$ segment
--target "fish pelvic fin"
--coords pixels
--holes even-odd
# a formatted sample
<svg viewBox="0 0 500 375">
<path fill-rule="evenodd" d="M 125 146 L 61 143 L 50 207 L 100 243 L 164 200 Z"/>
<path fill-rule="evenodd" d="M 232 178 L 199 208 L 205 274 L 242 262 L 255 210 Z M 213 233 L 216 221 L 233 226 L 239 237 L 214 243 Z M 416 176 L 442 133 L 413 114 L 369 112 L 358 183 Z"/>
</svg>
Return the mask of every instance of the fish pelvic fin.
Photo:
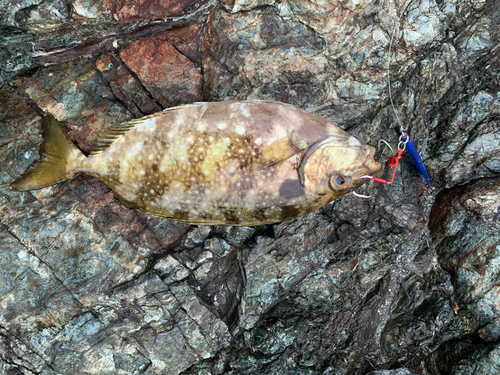
<svg viewBox="0 0 500 375">
<path fill-rule="evenodd" d="M 59 122 L 52 114 L 48 113 L 42 118 L 43 142 L 40 147 L 41 158 L 35 168 L 22 176 L 11 184 L 12 189 L 21 191 L 39 189 L 73 177 L 76 170 L 77 160 L 85 157 L 81 151 L 75 146 L 63 131 Z"/>
</svg>

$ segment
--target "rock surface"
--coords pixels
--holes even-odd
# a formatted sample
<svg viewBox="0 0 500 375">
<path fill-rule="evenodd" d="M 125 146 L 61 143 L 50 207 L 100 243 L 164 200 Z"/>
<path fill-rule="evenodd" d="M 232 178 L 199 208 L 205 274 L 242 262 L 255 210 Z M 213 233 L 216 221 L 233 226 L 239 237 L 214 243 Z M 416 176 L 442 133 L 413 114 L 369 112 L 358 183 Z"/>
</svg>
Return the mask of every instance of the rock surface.
<svg viewBox="0 0 500 375">
<path fill-rule="evenodd" d="M 496 374 L 500 371 L 499 257 L 500 253 L 500 5 L 498 1 L 410 0 L 405 2 L 268 0 L 174 1 L 115 0 L 36 0 L 0 2 L 0 374 L 333 374 L 337 375 Z M 375 145 L 382 138 L 395 145 L 399 136 L 387 89 L 388 44 L 400 14 L 401 18 L 392 50 L 390 71 L 395 109 L 419 149 L 433 184 L 428 188 L 404 152 L 394 184 L 385 186 L 371 183 L 359 191 L 375 198 L 344 197 L 309 215 L 277 225 L 251 228 L 194 226 L 147 215 L 124 207 L 103 184 L 85 175 L 38 191 L 14 192 L 8 185 L 39 159 L 40 115 L 49 110 L 63 123 L 70 138 L 84 151 L 90 153 L 102 131 L 114 123 L 149 114 L 170 106 L 202 100 L 262 99 L 286 101 L 333 121 L 365 143 Z M 381 162 L 390 158 L 388 148 L 376 155 Z M 391 172 L 387 165 L 380 175 L 387 179 Z"/>
</svg>

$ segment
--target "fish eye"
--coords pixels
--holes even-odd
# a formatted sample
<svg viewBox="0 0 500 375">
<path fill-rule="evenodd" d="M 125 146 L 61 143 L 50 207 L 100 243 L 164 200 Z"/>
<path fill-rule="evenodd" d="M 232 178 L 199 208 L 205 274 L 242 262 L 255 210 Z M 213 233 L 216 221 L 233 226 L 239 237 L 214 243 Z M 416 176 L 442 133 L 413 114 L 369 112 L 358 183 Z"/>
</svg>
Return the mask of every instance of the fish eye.
<svg viewBox="0 0 500 375">
<path fill-rule="evenodd" d="M 329 183 L 332 190 L 338 191 L 345 190 L 347 187 L 347 180 L 344 176 L 340 175 L 333 175 L 330 179 Z"/>
</svg>

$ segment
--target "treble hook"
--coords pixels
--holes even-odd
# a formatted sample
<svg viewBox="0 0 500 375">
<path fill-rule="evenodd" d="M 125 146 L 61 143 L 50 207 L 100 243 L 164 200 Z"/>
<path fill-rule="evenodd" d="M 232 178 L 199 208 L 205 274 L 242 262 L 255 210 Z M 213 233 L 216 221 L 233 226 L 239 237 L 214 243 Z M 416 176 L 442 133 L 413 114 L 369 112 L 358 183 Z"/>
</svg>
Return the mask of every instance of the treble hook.
<svg viewBox="0 0 500 375">
<path fill-rule="evenodd" d="M 380 139 L 378 143 L 378 149 L 380 149 L 380 146 L 381 142 L 382 142 L 391 149 L 392 155 L 393 157 L 394 155 L 394 150 L 390 144 L 386 141 L 384 139 Z"/>
<path fill-rule="evenodd" d="M 372 198 L 374 197 L 370 196 L 359 194 L 354 191 L 352 191 L 353 194 L 358 197 L 366 199 Z"/>
<path fill-rule="evenodd" d="M 394 151 L 392 147 L 385 140 L 381 139 L 378 144 L 380 148 L 380 143 L 382 142 L 390 148 L 393 154 L 389 163 L 389 167 L 394 168 L 393 172 L 392 179 L 389 181 L 373 176 L 369 176 L 367 175 L 359 177 L 359 179 L 368 179 L 385 184 L 392 184 L 394 180 L 397 169 L 398 164 L 403 152 L 406 148 L 406 144 L 408 143 L 408 138 L 407 133 L 403 132 L 399 140 L 397 154 L 397 156 L 394 155 Z"/>
<path fill-rule="evenodd" d="M 389 147 L 392 153 L 392 158 L 390 158 L 396 160 L 400 160 L 393 155 L 395 155 L 394 150 L 390 144 L 386 141 L 384 139 L 380 139 L 378 143 L 378 149 L 380 149 L 381 142 L 382 143 L 383 143 L 388 147 Z M 373 197 L 371 196 L 370 196 L 359 194 L 354 191 L 352 191 L 353 194 L 358 197 L 368 199 Z M 361 179 L 374 179 L 377 181 L 381 182 L 380 180 L 373 176 L 362 176 L 358 178 Z"/>
</svg>

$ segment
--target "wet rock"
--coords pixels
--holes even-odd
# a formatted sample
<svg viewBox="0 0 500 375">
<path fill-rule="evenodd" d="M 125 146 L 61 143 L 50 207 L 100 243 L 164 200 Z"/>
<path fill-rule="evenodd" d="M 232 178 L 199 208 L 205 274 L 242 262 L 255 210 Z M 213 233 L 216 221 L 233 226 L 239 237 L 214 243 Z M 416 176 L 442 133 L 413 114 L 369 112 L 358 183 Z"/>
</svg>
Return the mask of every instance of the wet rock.
<svg viewBox="0 0 500 375">
<path fill-rule="evenodd" d="M 229 97 L 239 99 L 248 98 L 273 99 L 303 104 L 306 100 L 306 95 L 310 98 L 316 97 L 322 81 L 326 79 L 327 61 L 320 53 L 324 41 L 312 31 L 297 21 L 283 22 L 274 8 L 270 7 L 243 14 L 228 14 L 220 10 L 213 12 L 204 37 L 204 48 L 205 96 L 210 100 L 223 100 Z M 307 85 L 312 78 L 315 86 Z M 307 58 L 312 55 L 318 57 L 314 59 Z M 276 61 L 282 61 L 281 65 L 276 65 Z"/>
<path fill-rule="evenodd" d="M 45 33 L 56 30 L 69 20 L 70 15 L 64 2 L 60 0 L 48 0 L 50 1 L 35 2 L 28 4 L 24 3 L 15 14 L 15 24 L 23 24 L 23 26 L 34 32 Z M 25 6 L 29 4 L 31 6 Z"/>
<path fill-rule="evenodd" d="M 182 54 L 194 63 L 197 68 L 201 67 L 201 56 L 200 52 L 201 36 L 201 26 L 196 24 L 192 24 L 184 27 L 173 28 L 165 33 L 165 38 Z"/>
<path fill-rule="evenodd" d="M 193 64 L 200 66 L 200 56 L 198 47 L 199 25 L 191 25 L 167 31 L 159 36 L 164 42 L 159 45 L 154 45 L 159 49 L 151 52 L 152 65 L 143 68 L 147 70 L 158 71 L 162 78 L 158 80 L 153 76 L 144 76 L 147 72 L 140 70 L 141 75 L 137 77 L 137 72 L 131 70 L 135 65 L 128 66 L 126 62 L 130 63 L 128 54 L 130 46 L 126 46 L 122 53 L 121 57 L 114 53 L 101 54 L 95 61 L 96 68 L 101 72 L 104 82 L 109 88 L 118 102 L 136 117 L 154 113 L 160 111 L 163 105 L 168 105 L 176 102 L 175 97 L 172 93 L 172 85 L 176 84 L 181 86 L 180 90 L 188 90 L 196 93 L 198 83 L 195 78 L 200 74 L 193 70 Z M 179 74 L 191 75 L 194 80 L 179 78 Z M 167 58 L 160 53 L 175 54 Z M 173 59 L 170 68 L 168 64 L 168 58 Z M 171 43 L 170 48 L 165 46 L 165 43 Z M 193 101 L 200 95 L 194 94 Z M 166 63 L 164 69 L 159 67 Z M 188 69 L 187 73 L 181 69 Z M 140 45 L 143 40 L 137 41 Z M 182 64 L 188 65 L 183 68 Z M 194 88 L 189 87 L 194 84 Z M 177 50 L 173 50 L 172 46 Z"/>
<path fill-rule="evenodd" d="M 442 373 L 453 374 L 472 374 L 476 373 L 493 374 L 497 373 L 498 363 L 497 357 L 498 344 L 487 343 L 472 335 L 455 340 L 451 340 L 445 343 L 428 357 L 426 367 L 431 374 L 438 374 Z"/>
<path fill-rule="evenodd" d="M 202 24 L 208 12 L 215 4 L 215 0 L 201 0 L 194 3 L 175 17 L 158 18 L 146 13 L 143 18 L 137 16 L 134 22 L 119 25 L 113 17 L 117 4 L 115 0 L 65 1 L 56 0 L 38 1 L 18 1 L 0 0 L 0 27 L 2 31 L 0 35 L 0 87 L 15 77 L 24 74 L 30 75 L 39 67 L 73 61 L 82 57 L 95 58 L 104 53 L 113 52 L 118 54 L 120 49 L 134 40 L 149 35 L 154 35 L 173 28 L 192 28 Z"/>
<path fill-rule="evenodd" d="M 226 1 L 226 0 L 221 2 L 221 3 L 225 9 L 232 13 L 235 13 L 243 11 L 247 11 L 258 7 L 262 7 L 268 5 L 274 5 L 276 1 L 272 0 L 230 0 Z"/>
<path fill-rule="evenodd" d="M 499 165 L 499 160 L 500 141 L 498 123 L 490 120 L 492 116 L 497 116 L 500 112 L 500 96 L 484 91 L 480 91 L 474 97 L 459 105 L 451 121 L 447 120 L 447 126 L 442 135 L 446 142 L 442 142 L 437 159 L 430 164 L 430 168 L 439 163 L 441 166 L 444 162 L 449 165 L 442 177 L 448 187 L 476 178 L 496 175 L 500 172 Z"/>
<path fill-rule="evenodd" d="M 462 375 L 469 374 L 473 371 L 479 374 L 490 374 L 492 375 L 497 373 L 500 371 L 499 360 L 500 348 L 497 346 L 491 349 L 477 350 L 469 356 L 463 359 L 453 366 L 452 370 L 451 370 L 453 374 Z"/>
</svg>

